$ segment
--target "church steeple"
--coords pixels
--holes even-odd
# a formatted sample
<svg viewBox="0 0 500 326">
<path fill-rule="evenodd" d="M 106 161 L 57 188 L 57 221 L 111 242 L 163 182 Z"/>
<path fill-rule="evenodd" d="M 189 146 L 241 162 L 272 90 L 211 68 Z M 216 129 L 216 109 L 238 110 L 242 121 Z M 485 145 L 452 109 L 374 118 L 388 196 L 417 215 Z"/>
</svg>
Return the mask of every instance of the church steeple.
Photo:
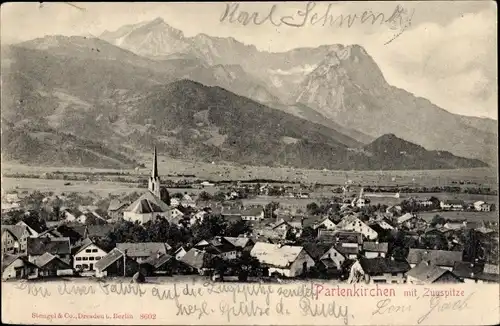
<svg viewBox="0 0 500 326">
<path fill-rule="evenodd" d="M 157 153 L 156 146 L 154 146 L 154 151 L 153 164 L 152 173 L 151 177 L 153 178 L 157 178 L 159 177 L 158 173 L 157 162 Z"/>
<path fill-rule="evenodd" d="M 156 145 L 154 148 L 153 165 L 151 175 L 149 179 L 148 186 L 149 191 L 150 191 L 154 194 L 160 198 L 160 191 L 161 185 L 159 176 L 158 172 L 157 161 L 157 154 Z"/>
</svg>

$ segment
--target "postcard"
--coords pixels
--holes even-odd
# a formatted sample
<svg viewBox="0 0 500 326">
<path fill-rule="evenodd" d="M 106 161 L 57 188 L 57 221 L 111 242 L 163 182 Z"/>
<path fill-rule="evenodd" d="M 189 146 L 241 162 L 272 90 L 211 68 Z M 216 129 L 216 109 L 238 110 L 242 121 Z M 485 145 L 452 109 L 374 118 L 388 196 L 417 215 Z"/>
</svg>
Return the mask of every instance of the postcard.
<svg viewBox="0 0 500 326">
<path fill-rule="evenodd" d="M 1 142 L 2 322 L 6 324 L 99 325 L 494 325 L 499 323 L 498 115 L 496 5 L 493 1 L 445 1 L 245 2 L 73 2 L 3 3 L 1 9 Z"/>
</svg>

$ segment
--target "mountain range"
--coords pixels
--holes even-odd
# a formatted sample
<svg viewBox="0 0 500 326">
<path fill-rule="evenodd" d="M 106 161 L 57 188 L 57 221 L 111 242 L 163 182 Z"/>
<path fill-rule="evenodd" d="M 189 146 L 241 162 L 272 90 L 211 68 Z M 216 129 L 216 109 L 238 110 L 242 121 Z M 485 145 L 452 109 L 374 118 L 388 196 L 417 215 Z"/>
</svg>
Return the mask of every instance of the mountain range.
<svg viewBox="0 0 500 326">
<path fill-rule="evenodd" d="M 48 36 L 2 48 L 2 126 L 8 124 L 10 142 L 25 144 L 39 142 L 42 149 L 49 139 L 52 145 L 73 136 L 65 148 L 89 149 L 85 153 L 68 151 L 78 156 L 98 155 L 97 164 L 123 166 L 136 164 L 133 158 L 135 154 L 149 151 L 153 143 L 170 156 L 208 160 L 223 160 L 241 163 L 336 169 L 433 169 L 483 166 L 496 160 L 496 120 L 455 115 L 436 106 L 429 101 L 388 84 L 376 63 L 361 46 L 326 45 L 315 48 L 301 48 L 281 53 L 260 52 L 254 45 L 246 45 L 231 38 L 212 37 L 202 34 L 189 38 L 160 19 L 126 26 L 112 32 L 106 31 L 99 38 L 80 36 Z M 55 155 L 27 157 L 12 155 L 16 148 L 1 141 L 5 157 L 25 163 L 87 165 L 90 160 L 81 160 Z M 96 143 L 102 149 L 96 152 Z"/>
</svg>

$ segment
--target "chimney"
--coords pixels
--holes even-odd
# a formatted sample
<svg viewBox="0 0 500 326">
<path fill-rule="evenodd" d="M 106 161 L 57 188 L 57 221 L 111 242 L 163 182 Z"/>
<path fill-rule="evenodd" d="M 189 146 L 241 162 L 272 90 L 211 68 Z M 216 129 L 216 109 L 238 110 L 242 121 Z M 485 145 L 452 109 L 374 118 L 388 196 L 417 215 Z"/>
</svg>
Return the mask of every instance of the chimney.
<svg viewBox="0 0 500 326">
<path fill-rule="evenodd" d="M 158 251 L 156 255 L 156 258 L 160 258 L 161 255 L 162 254 Z"/>
</svg>

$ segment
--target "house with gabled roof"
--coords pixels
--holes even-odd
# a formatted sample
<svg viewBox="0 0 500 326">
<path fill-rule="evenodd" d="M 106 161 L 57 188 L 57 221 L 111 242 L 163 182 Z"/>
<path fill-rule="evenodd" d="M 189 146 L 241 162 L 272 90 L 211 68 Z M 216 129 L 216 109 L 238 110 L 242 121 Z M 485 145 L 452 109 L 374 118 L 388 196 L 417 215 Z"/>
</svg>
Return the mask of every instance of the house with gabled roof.
<svg viewBox="0 0 500 326">
<path fill-rule="evenodd" d="M 336 228 L 336 224 L 328 217 L 324 217 L 324 218 L 315 223 L 312 227 L 314 229 L 323 228 L 327 230 L 335 230 Z"/>
<path fill-rule="evenodd" d="M 21 225 L 1 225 L 2 237 L 2 255 L 7 253 L 14 254 L 25 253 L 27 245 L 27 238 L 29 238 L 31 234 L 28 227 Z"/>
<path fill-rule="evenodd" d="M 108 215 L 112 218 L 116 220 L 117 219 L 123 218 L 123 213 L 126 208 L 130 205 L 130 202 L 123 202 L 117 199 L 112 199 L 114 200 L 111 200 L 107 210 Z"/>
<path fill-rule="evenodd" d="M 154 221 L 158 217 L 164 217 L 168 219 L 170 218 L 170 207 L 165 203 L 157 196 L 151 192 L 147 191 L 125 209 L 123 214 L 123 218 L 128 221 L 134 222 L 138 221 L 141 225 L 149 221 Z"/>
<path fill-rule="evenodd" d="M 142 270 L 145 275 L 170 275 L 180 272 L 182 275 L 185 269 L 186 271 L 185 265 L 176 260 L 175 257 L 168 254 L 157 253 L 152 255 L 143 261 L 140 265 L 141 272 Z"/>
<path fill-rule="evenodd" d="M 352 231 L 361 233 L 366 238 L 370 240 L 374 240 L 378 238 L 378 234 L 371 228 L 357 217 L 353 215 L 349 215 L 351 216 L 346 216 L 336 225 L 336 229 L 339 230 Z"/>
<path fill-rule="evenodd" d="M 38 267 L 39 275 L 41 277 L 51 277 L 67 275 L 73 275 L 73 270 L 71 266 L 68 262 L 62 260 L 58 257 L 48 252 L 47 252 L 42 255 L 34 259 L 33 263 Z"/>
<path fill-rule="evenodd" d="M 333 245 L 330 243 L 308 243 L 303 247 L 310 255 L 316 263 L 316 266 L 320 264 L 324 265 L 326 269 L 332 269 L 340 271 L 344 262 L 348 258 L 338 250 L 335 245 Z"/>
<path fill-rule="evenodd" d="M 352 265 L 348 281 L 348 283 L 357 283 L 361 282 L 376 283 L 384 283 L 391 284 L 395 283 L 400 284 L 405 283 L 406 280 L 405 275 L 411 268 L 407 262 L 403 261 L 398 261 L 391 258 L 384 258 L 380 257 L 374 258 L 368 258 L 362 257 Z"/>
<path fill-rule="evenodd" d="M 214 257 L 213 255 L 203 250 L 192 248 L 182 257 L 181 257 L 180 261 L 190 267 L 192 271 L 197 273 L 201 275 L 208 275 L 213 269 L 212 261 Z"/>
<path fill-rule="evenodd" d="M 7 254 L 2 256 L 2 262 L 1 260 L 2 270 L 2 280 L 15 279 L 34 279 L 38 278 L 38 268 L 36 265 L 29 261 L 28 257 L 21 255 L 11 255 Z"/>
<path fill-rule="evenodd" d="M 307 272 L 310 267 L 315 266 L 315 263 L 313 259 L 302 246 L 293 246 L 267 243 L 261 242 L 257 242 L 250 252 L 250 255 L 258 259 L 260 263 L 269 268 L 269 274 L 278 273 L 287 277 L 295 277 Z"/>
<path fill-rule="evenodd" d="M 407 272 L 407 284 L 415 284 L 419 285 L 424 284 L 447 283 L 460 283 L 462 282 L 460 278 L 452 272 L 450 271 L 432 264 L 430 264 L 426 261 L 421 261 L 420 263 Z"/>
<path fill-rule="evenodd" d="M 38 258 L 46 253 L 49 253 L 56 256 L 64 262 L 69 264 L 71 259 L 71 247 L 69 238 L 53 238 L 49 237 L 35 238 L 31 237 L 27 239 L 27 250 L 26 252 L 30 262 L 34 262 Z"/>
<path fill-rule="evenodd" d="M 143 242 L 139 243 L 117 243 L 116 246 L 120 251 L 125 252 L 127 256 L 135 260 L 139 263 L 147 259 L 152 255 L 156 255 L 158 253 L 162 254 L 166 254 L 170 252 L 172 248 L 168 243 L 158 242 Z"/>
<path fill-rule="evenodd" d="M 236 248 L 232 243 L 221 236 L 217 236 L 209 240 L 202 240 L 196 244 L 195 244 L 194 248 L 202 250 L 209 253 L 214 256 L 218 256 L 224 260 L 229 260 L 236 259 L 242 252 Z"/>
<path fill-rule="evenodd" d="M 123 252 L 119 248 L 115 248 L 112 250 L 95 264 L 96 277 L 125 276 L 131 276 L 139 271 L 139 264 L 133 259 L 129 257 Z"/>
<path fill-rule="evenodd" d="M 83 275 L 95 275 L 95 264 L 102 258 L 107 255 L 107 251 L 97 245 L 89 238 L 85 238 L 80 245 L 75 247 L 72 251 L 73 261 L 73 268 L 77 271 Z"/>
<path fill-rule="evenodd" d="M 36 237 L 37 236 L 41 233 L 47 229 L 43 223 L 37 219 L 28 217 L 17 223 L 16 225 L 24 226 L 27 227 L 31 235 Z"/>
<path fill-rule="evenodd" d="M 364 256 L 367 258 L 372 258 L 381 257 L 385 258 L 388 252 L 388 244 L 387 242 L 383 243 L 384 242 L 381 243 L 377 241 L 378 242 L 363 242 L 363 248 Z"/>
<path fill-rule="evenodd" d="M 460 278 L 466 283 L 496 283 L 500 282 L 500 278 L 498 274 L 493 273 L 489 273 L 484 269 L 485 265 L 482 263 L 475 263 L 459 261 L 460 262 L 455 262 L 453 269 L 453 273 L 457 275 Z"/>
<path fill-rule="evenodd" d="M 422 261 L 426 261 L 430 264 L 435 265 L 439 267 L 447 270 L 452 271 L 455 262 L 459 262 L 462 261 L 463 252 L 459 251 L 435 250 L 425 249 L 410 248 L 407 258 L 408 262 L 412 268 L 414 267 Z"/>
</svg>

